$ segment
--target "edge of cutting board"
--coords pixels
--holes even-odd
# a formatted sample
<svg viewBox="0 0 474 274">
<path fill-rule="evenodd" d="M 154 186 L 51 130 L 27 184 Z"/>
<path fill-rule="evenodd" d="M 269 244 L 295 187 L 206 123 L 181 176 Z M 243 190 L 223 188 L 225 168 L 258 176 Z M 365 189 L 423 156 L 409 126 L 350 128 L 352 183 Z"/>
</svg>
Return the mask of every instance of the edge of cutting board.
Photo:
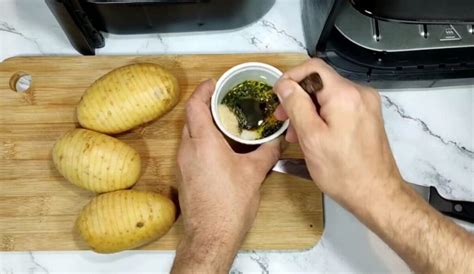
<svg viewBox="0 0 474 274">
<path fill-rule="evenodd" d="M 63 62 L 69 63 L 68 68 L 75 69 L 74 60 L 86 60 L 90 69 L 102 73 L 107 72 L 118 66 L 139 62 L 162 62 L 172 65 L 179 63 L 180 59 L 198 60 L 197 64 L 189 64 L 188 69 L 197 71 L 202 67 L 198 64 L 209 58 L 215 61 L 224 60 L 227 69 L 234 65 L 244 62 L 253 61 L 262 61 L 272 64 L 272 62 L 280 64 L 293 64 L 309 59 L 309 55 L 302 53 L 284 53 L 278 53 L 222 54 L 203 54 L 145 55 L 139 56 L 129 55 L 77 56 L 16 56 L 3 60 L 0 64 L 0 80 L 4 81 L 6 77 L 12 73 L 20 72 L 31 73 L 35 78 L 35 74 L 42 76 L 44 72 L 40 70 L 42 62 L 51 61 L 55 64 L 48 65 L 48 73 L 66 78 L 74 73 L 73 71 L 65 71 L 60 68 Z M 288 242 L 281 244 L 276 243 L 272 244 L 272 238 L 279 237 L 266 231 L 260 231 L 258 235 L 267 238 L 264 244 L 256 244 L 255 238 L 251 244 L 244 243 L 241 250 L 308 250 L 318 243 L 324 231 L 324 219 L 322 194 L 318 190 L 319 196 L 311 198 L 305 196 L 303 189 L 313 192 L 314 184 L 295 179 L 295 185 L 291 182 L 284 186 L 272 185 L 265 185 L 263 195 L 268 195 L 272 193 L 276 195 L 285 195 L 302 210 L 308 212 L 312 209 L 317 210 L 318 219 L 314 225 L 315 234 L 295 235 L 300 239 L 300 243 L 294 244 L 288 249 Z M 273 212 L 271 208 L 272 204 L 268 202 L 268 197 L 262 197 L 261 209 L 266 214 L 271 213 L 264 218 L 277 219 L 280 212 Z M 174 250 L 168 241 L 165 247 L 155 242 L 140 248 L 144 250 Z M 47 249 L 31 249 L 35 250 L 88 250 L 86 245 L 76 240 L 75 247 L 54 249 L 54 243 Z M 222 63 L 218 69 L 208 65 L 206 73 L 211 74 L 216 77 L 225 71 Z M 281 157 L 295 157 L 295 155 L 301 155 L 294 146 L 290 146 Z M 8 250 L 8 237 L 3 237 L 0 231 L 0 250 Z M 271 173 L 273 182 L 282 182 L 288 178 L 281 174 Z M 92 77 L 88 76 L 77 85 L 82 87 L 86 84 L 91 84 Z M 199 77 L 192 74 L 193 80 L 184 84 L 188 86 L 194 83 Z M 0 116 L 0 129 L 9 125 L 7 121 L 4 125 Z M 289 192 L 294 187 L 301 189 L 298 193 Z M 31 184 L 32 179 L 28 178 L 23 184 Z M 182 223 L 179 217 L 177 225 L 182 229 Z M 294 220 L 298 223 L 304 217 L 300 216 Z M 162 118 L 170 120 L 172 115 L 168 115 Z M 172 231 L 173 235 L 179 235 L 176 229 Z M 89 195 L 76 190 L 80 195 Z M 58 236 L 57 241 L 65 240 Z M 310 204 L 315 201 L 321 205 Z M 32 72 L 28 67 L 36 69 Z M 0 161 L 2 155 L 0 146 Z M 0 85 L 0 89 L 7 88 Z M 80 67 L 84 70 L 84 64 Z M 36 155 L 42 153 L 30 153 Z M 263 221 L 257 219 L 257 223 Z M 254 237 L 253 233 L 248 237 Z M 181 101 L 187 99 L 182 97 Z M 177 107 L 182 109 L 182 105 Z M 0 145 L 2 140 L 0 135 Z M 0 176 L 2 171 L 0 166 Z M 146 180 L 150 181 L 149 176 Z M 7 172 L 4 168 L 3 172 Z"/>
</svg>

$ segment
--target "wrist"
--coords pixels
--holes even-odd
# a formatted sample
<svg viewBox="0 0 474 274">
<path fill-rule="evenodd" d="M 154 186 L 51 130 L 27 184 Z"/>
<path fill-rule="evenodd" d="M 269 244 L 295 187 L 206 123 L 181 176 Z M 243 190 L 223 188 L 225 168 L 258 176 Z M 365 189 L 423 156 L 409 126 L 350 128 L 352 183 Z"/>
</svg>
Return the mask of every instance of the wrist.
<svg viewBox="0 0 474 274">
<path fill-rule="evenodd" d="M 175 263 L 173 269 L 173 273 L 191 272 L 200 273 L 228 273 L 231 265 L 237 253 L 241 243 L 241 238 L 236 235 L 232 235 L 227 233 L 190 233 L 185 235 L 178 246 L 176 256 Z"/>
<path fill-rule="evenodd" d="M 359 193 L 356 193 L 350 197 L 346 198 L 342 205 L 359 218 L 363 219 L 367 218 L 371 215 L 385 214 L 388 209 L 387 207 L 390 202 L 395 202 L 406 194 L 406 183 L 400 176 L 394 176 L 378 181 L 366 185 L 377 187 L 368 187 L 365 189 L 359 189 Z"/>
</svg>

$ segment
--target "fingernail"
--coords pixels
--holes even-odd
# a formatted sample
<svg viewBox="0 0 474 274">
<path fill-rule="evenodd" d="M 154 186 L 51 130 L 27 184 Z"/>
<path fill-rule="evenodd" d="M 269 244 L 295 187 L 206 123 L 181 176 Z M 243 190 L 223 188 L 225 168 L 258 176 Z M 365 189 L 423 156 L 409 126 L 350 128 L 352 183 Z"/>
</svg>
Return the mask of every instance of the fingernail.
<svg viewBox="0 0 474 274">
<path fill-rule="evenodd" d="M 283 98 L 284 99 L 285 99 L 294 91 L 290 89 L 281 89 L 277 91 L 277 95 L 280 100 L 281 102 Z"/>
<path fill-rule="evenodd" d="M 293 91 L 291 80 L 281 79 L 275 84 L 275 92 L 280 100 L 281 101 L 289 96 Z"/>
<path fill-rule="evenodd" d="M 212 84 L 216 84 L 216 82 L 217 82 L 215 78 L 209 78 L 205 81 L 211 82 Z"/>
</svg>

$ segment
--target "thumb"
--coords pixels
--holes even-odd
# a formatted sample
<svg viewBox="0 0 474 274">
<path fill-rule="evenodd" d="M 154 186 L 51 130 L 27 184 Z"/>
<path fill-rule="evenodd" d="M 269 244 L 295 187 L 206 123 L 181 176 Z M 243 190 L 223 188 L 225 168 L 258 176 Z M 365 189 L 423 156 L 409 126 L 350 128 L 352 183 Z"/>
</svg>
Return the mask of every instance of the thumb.
<svg viewBox="0 0 474 274">
<path fill-rule="evenodd" d="M 281 137 L 269 142 L 262 144 L 259 148 L 252 152 L 246 155 L 251 158 L 252 158 L 252 162 L 255 163 L 256 167 L 261 171 L 266 174 L 275 164 L 279 160 L 282 148 L 282 137 Z"/>
<path fill-rule="evenodd" d="M 318 131 L 326 126 L 324 122 L 316 111 L 316 108 L 310 97 L 296 82 L 289 79 L 281 78 L 274 87 L 274 91 L 278 96 L 279 100 L 290 120 L 291 125 L 294 127 L 299 138 L 308 138 L 317 134 Z"/>
</svg>

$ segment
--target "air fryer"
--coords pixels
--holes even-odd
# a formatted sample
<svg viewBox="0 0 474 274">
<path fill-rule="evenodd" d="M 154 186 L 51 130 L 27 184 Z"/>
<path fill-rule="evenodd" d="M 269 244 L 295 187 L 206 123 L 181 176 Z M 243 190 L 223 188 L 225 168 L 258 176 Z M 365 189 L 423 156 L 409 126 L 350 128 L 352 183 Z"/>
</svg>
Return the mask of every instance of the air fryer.
<svg viewBox="0 0 474 274">
<path fill-rule="evenodd" d="M 72 45 L 81 53 L 87 55 L 95 54 L 95 49 L 105 46 L 105 41 L 101 32 L 120 34 L 158 33 L 204 31 L 225 30 L 239 28 L 258 20 L 274 6 L 275 0 L 148 0 L 45 0 L 49 7 L 61 25 Z"/>
<path fill-rule="evenodd" d="M 303 18 L 306 41 L 310 55 L 322 58 L 344 76 L 359 82 L 368 82 L 377 87 L 426 87 L 435 85 L 474 84 L 474 35 L 473 31 L 474 13 L 474 0 L 454 0 L 450 1 L 438 0 L 350 0 L 303 0 Z"/>
</svg>

